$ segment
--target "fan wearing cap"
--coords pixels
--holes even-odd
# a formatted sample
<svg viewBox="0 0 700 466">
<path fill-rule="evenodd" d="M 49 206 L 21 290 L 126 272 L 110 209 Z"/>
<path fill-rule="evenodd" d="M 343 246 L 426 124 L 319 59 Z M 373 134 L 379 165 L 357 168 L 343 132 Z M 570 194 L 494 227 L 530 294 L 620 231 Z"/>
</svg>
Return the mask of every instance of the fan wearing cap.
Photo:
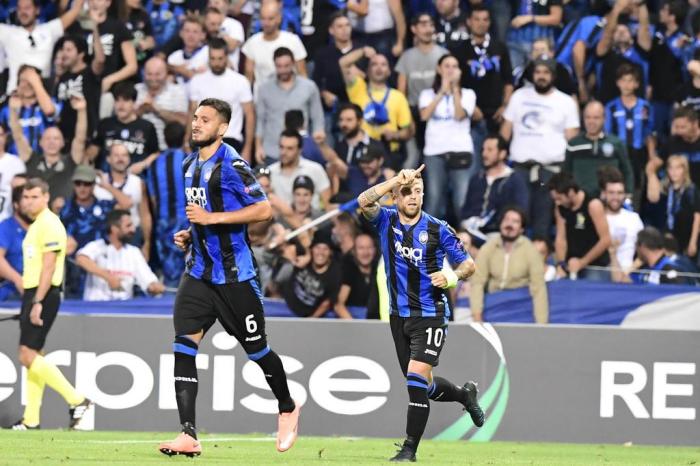
<svg viewBox="0 0 700 466">
<path fill-rule="evenodd" d="M 534 41 L 532 45 L 532 51 L 530 56 L 530 60 L 526 65 L 519 67 L 513 71 L 516 88 L 520 88 L 529 85 L 533 85 L 534 61 L 538 58 L 544 56 L 553 58 L 554 54 L 552 43 L 549 39 L 541 38 Z M 567 95 L 576 96 L 577 87 L 569 70 L 565 65 L 557 61 L 555 70 L 554 87 Z"/>
<path fill-rule="evenodd" d="M 294 269 L 290 277 L 282 286 L 282 294 L 287 305 L 298 317 L 322 317 L 329 311 L 336 300 L 341 279 L 340 274 L 340 269 L 333 256 L 333 244 L 330 234 L 325 230 L 319 230 L 314 235 L 309 252 L 306 256 L 298 257 L 294 262 Z"/>
<path fill-rule="evenodd" d="M 281 209 L 280 214 L 277 219 L 284 227 L 291 230 L 295 230 L 306 223 L 323 215 L 322 211 L 313 207 L 312 202 L 314 194 L 314 183 L 310 177 L 305 175 L 298 175 L 294 181 L 291 208 Z M 308 247 L 311 241 L 311 237 L 303 233 L 299 238 L 303 245 Z M 309 234 L 314 233 L 312 230 Z"/>
</svg>

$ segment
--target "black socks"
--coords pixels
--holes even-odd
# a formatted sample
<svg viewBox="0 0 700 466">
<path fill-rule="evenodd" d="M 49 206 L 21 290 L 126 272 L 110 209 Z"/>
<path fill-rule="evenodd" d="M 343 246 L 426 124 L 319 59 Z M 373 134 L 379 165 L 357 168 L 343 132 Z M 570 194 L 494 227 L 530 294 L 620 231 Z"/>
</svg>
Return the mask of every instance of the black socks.
<svg viewBox="0 0 700 466">
<path fill-rule="evenodd" d="M 454 401 L 464 403 L 466 398 L 466 393 L 463 388 L 455 385 L 449 381 L 441 377 L 433 377 L 433 384 L 428 387 L 428 395 L 431 400 L 441 402 L 452 402 Z"/>
<path fill-rule="evenodd" d="M 407 439 L 405 445 L 410 446 L 416 449 L 425 429 L 428 419 L 430 411 L 428 393 L 428 381 L 419 374 L 409 372 L 407 375 L 407 386 L 409 397 L 409 402 L 407 414 L 407 424 L 406 429 Z"/>
<path fill-rule="evenodd" d="M 175 357 L 174 370 L 175 391 L 180 421 L 183 426 L 183 431 L 195 438 L 196 438 L 195 423 L 195 409 L 198 386 L 197 371 L 195 361 L 198 349 L 198 344 L 186 337 L 182 336 L 177 336 L 173 345 L 174 357 Z"/>
<path fill-rule="evenodd" d="M 278 401 L 279 413 L 285 413 L 292 412 L 295 408 L 295 404 L 290 395 L 286 376 L 281 359 L 278 355 L 268 347 L 259 352 L 248 355 L 250 359 L 256 362 L 262 370 L 269 386 Z"/>
</svg>

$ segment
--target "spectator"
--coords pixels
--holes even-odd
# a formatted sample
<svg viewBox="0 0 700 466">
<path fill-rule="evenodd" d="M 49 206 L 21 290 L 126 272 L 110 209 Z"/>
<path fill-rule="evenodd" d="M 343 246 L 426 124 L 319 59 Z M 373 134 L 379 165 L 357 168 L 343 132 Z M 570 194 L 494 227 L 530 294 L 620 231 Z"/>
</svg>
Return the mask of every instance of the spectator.
<svg viewBox="0 0 700 466">
<path fill-rule="evenodd" d="M 87 127 L 87 103 L 85 99 L 76 95 L 71 98 L 70 104 L 77 113 L 75 133 L 70 149 L 70 154 L 61 153 L 64 147 L 64 140 L 61 131 L 56 127 L 49 127 L 42 133 L 39 145 L 40 151 L 33 151 L 24 135 L 20 125 L 18 113 L 21 105 L 20 99 L 15 96 L 9 98 L 9 107 L 11 109 L 10 122 L 14 139 L 18 149 L 20 159 L 26 163 L 27 172 L 28 176 L 40 178 L 49 184 L 50 200 L 50 206 L 53 212 L 58 212 L 72 193 L 71 180 L 77 165 L 81 164 L 84 158 Z"/>
<path fill-rule="evenodd" d="M 346 19 L 342 22 L 347 25 L 346 32 L 351 33 L 351 25 L 347 13 L 354 13 L 361 17 L 366 16 L 369 10 L 369 0 L 353 0 L 345 2 L 322 1 L 314 2 L 303 10 L 301 17 L 301 36 L 304 45 L 310 57 L 317 57 L 322 48 L 332 43 L 328 36 L 334 37 L 333 30 L 335 22 L 340 15 Z M 338 69 L 337 76 L 338 82 L 342 84 L 342 79 Z M 333 64 L 337 69 L 337 62 L 340 57 L 336 56 Z M 319 63 L 314 60 L 314 65 L 318 67 Z M 349 34 L 346 40 L 350 40 Z"/>
<path fill-rule="evenodd" d="M 350 101 L 363 109 L 364 124 L 363 128 L 371 138 L 382 142 L 388 146 L 388 158 L 384 160 L 390 168 L 396 170 L 403 165 L 403 157 L 400 152 L 400 143 L 408 140 L 411 135 L 411 119 L 410 108 L 405 96 L 397 90 L 389 87 L 387 83 L 391 73 L 388 60 L 385 56 L 377 54 L 372 47 L 364 47 L 353 51 L 342 57 L 339 61 Z M 369 60 L 367 76 L 368 82 L 361 76 L 355 64 L 364 57 Z"/>
<path fill-rule="evenodd" d="M 527 211 L 529 204 L 529 194 L 526 180 L 521 173 L 515 171 L 508 166 L 506 162 L 508 155 L 507 144 L 503 138 L 493 133 L 485 139 L 482 153 L 483 163 L 483 170 L 473 175 L 469 187 L 460 217 L 463 221 L 462 226 L 472 235 L 477 236 L 483 241 L 486 234 L 498 232 L 500 228 L 499 221 L 503 216 L 505 208 L 516 205 Z"/>
<path fill-rule="evenodd" d="M 322 317 L 332 308 L 332 304 L 336 302 L 337 295 L 340 282 L 340 272 L 338 264 L 334 261 L 332 253 L 332 242 L 330 236 L 321 229 L 314 236 L 311 247 L 304 260 L 295 264 L 291 277 L 282 284 L 282 294 L 287 305 L 298 317 Z"/>
<path fill-rule="evenodd" d="M 552 222 L 552 202 L 547 191 L 546 184 L 553 174 L 559 172 L 564 161 L 567 142 L 578 133 L 579 123 L 578 109 L 570 97 L 554 88 L 553 84 L 556 62 L 549 58 L 539 58 L 534 62 L 533 79 L 535 85 L 531 88 L 523 88 L 515 91 L 504 114 L 505 119 L 501 129 L 501 134 L 507 142 L 512 139 L 510 149 L 510 157 L 515 169 L 523 174 L 529 181 L 530 202 L 529 213 L 535 235 L 547 235 Z"/>
<path fill-rule="evenodd" d="M 633 193 L 636 185 L 633 171 L 626 148 L 617 136 L 603 131 L 605 111 L 601 103 L 597 101 L 591 101 L 584 108 L 583 115 L 584 131 L 569 141 L 567 145 L 564 166 L 564 170 L 572 175 L 579 186 L 592 197 L 597 197 L 600 191 L 597 175 L 599 168 L 603 166 L 612 166 L 621 171 L 624 177 L 626 192 Z"/>
<path fill-rule="evenodd" d="M 166 286 L 173 287 L 177 286 L 185 267 L 184 252 L 174 245 L 172 238 L 176 232 L 187 228 L 189 223 L 185 215 L 184 175 L 182 168 L 186 155 L 182 148 L 185 135 L 185 128 L 177 123 L 168 123 L 165 128 L 165 137 L 168 149 L 160 153 L 150 166 L 146 175 L 147 190 L 153 214 L 154 240 L 156 254 L 162 266 L 163 279 Z"/>
<path fill-rule="evenodd" d="M 36 69 L 29 65 L 22 65 L 19 70 L 18 82 L 15 102 L 19 102 L 19 106 L 14 109 L 18 114 L 19 120 L 25 139 L 34 151 L 38 150 L 41 136 L 47 127 L 54 126 L 57 115 L 57 107 L 53 100 L 44 87 L 41 77 Z M 0 112 L 0 124 L 10 127 L 11 111 L 8 100 Z M 7 147 L 7 151 L 15 155 L 19 154 L 15 141 Z"/>
<path fill-rule="evenodd" d="M 333 219 L 332 236 L 334 243 L 338 245 L 342 256 L 345 257 L 352 252 L 354 248 L 355 240 L 360 233 L 358 227 L 357 223 L 350 213 L 344 212 Z"/>
<path fill-rule="evenodd" d="M 474 155 L 477 162 L 482 158 L 480 152 L 485 136 L 491 132 L 497 132 L 503 120 L 503 114 L 513 91 L 511 66 L 508 51 L 503 43 L 488 33 L 491 23 L 489 10 L 483 6 L 474 6 L 470 12 L 467 21 L 471 34 L 469 39 L 453 44 L 449 51 L 459 60 L 462 73 L 462 88 L 473 89 L 477 96 L 476 106 L 482 111 L 484 118 L 481 122 L 476 122 L 472 127 L 472 138 L 476 151 Z"/>
<path fill-rule="evenodd" d="M 605 207 L 606 218 L 609 229 L 611 241 L 610 256 L 614 256 L 618 265 L 627 271 L 632 267 L 635 251 L 637 235 L 644 227 L 642 220 L 637 213 L 624 208 L 625 196 L 625 187 L 622 174 L 619 170 L 610 166 L 603 166 L 599 170 L 601 197 Z"/>
<path fill-rule="evenodd" d="M 280 136 L 279 141 L 280 160 L 270 165 L 270 180 L 273 191 L 284 200 L 289 202 L 292 198 L 294 180 L 300 175 L 305 175 L 315 182 L 315 191 L 312 204 L 314 208 L 328 208 L 330 199 L 330 183 L 322 165 L 301 157 L 302 138 L 297 132 L 283 131 Z"/>
<path fill-rule="evenodd" d="M 352 253 L 344 256 L 342 261 L 341 284 L 334 307 L 334 311 L 340 318 L 347 319 L 353 318 L 347 307 L 359 307 L 368 308 L 372 288 L 376 287 L 377 249 L 374 240 L 370 235 L 364 233 L 356 236 Z"/>
<path fill-rule="evenodd" d="M 72 96 L 80 96 L 92 104 L 87 106 L 88 123 L 87 134 L 92 138 L 99 119 L 99 105 L 101 90 L 100 76 L 103 70 L 105 57 L 98 34 L 93 32 L 93 56 L 89 66 L 87 65 L 88 53 L 88 44 L 82 37 L 75 35 L 63 36 L 57 45 L 61 58 L 61 66 L 65 71 L 60 74 L 54 95 L 55 100 L 60 103 L 60 108 L 58 125 L 66 140 L 66 144 L 70 144 L 74 136 L 77 114 L 70 104 Z"/>
<path fill-rule="evenodd" d="M 648 53 L 651 49 L 652 41 L 652 35 L 649 24 L 649 14 L 645 3 L 633 3 L 627 0 L 616 0 L 612 10 L 607 16 L 607 22 L 602 36 L 596 47 L 596 53 L 597 62 L 595 71 L 598 99 L 605 104 L 619 95 L 616 85 L 616 73 L 622 63 L 629 63 L 638 70 L 638 74 L 641 78 L 641 85 L 637 91 L 640 96 L 644 95 L 649 81 L 649 70 Z M 637 29 L 637 37 L 635 38 L 629 25 L 619 23 L 621 15 L 630 13 L 634 7 L 638 9 L 639 25 Z"/>
<path fill-rule="evenodd" d="M 289 130 L 298 132 L 303 137 L 302 156 L 325 166 L 326 162 L 317 143 L 314 141 L 313 137 L 309 135 L 305 125 L 304 113 L 300 110 L 296 109 L 287 110 L 284 115 L 284 130 Z"/>
<path fill-rule="evenodd" d="M 144 68 L 144 82 L 134 85 L 137 92 L 136 103 L 136 115 L 152 123 L 155 128 L 158 141 L 158 146 L 161 151 L 167 147 L 164 136 L 164 130 L 166 125 L 171 122 L 176 122 L 184 126 L 189 123 L 188 115 L 189 105 L 186 90 L 181 84 L 172 82 L 169 79 L 166 61 L 159 55 L 146 60 Z"/>
<path fill-rule="evenodd" d="M 610 244 L 610 235 L 603 204 L 599 199 L 590 197 L 585 191 L 581 190 L 571 175 L 567 173 L 559 173 L 550 179 L 547 186 L 550 190 L 552 198 L 556 206 L 555 212 L 556 224 L 555 255 L 558 262 L 558 273 L 560 277 L 568 273 L 570 278 L 582 278 L 595 281 L 604 281 L 609 280 L 610 276 L 609 272 L 596 269 L 587 269 L 588 266 L 606 267 L 609 263 L 608 248 Z"/>
<path fill-rule="evenodd" d="M 671 232 L 678 241 L 680 250 L 689 257 L 694 258 L 698 251 L 698 241 L 700 234 L 700 192 L 691 180 L 688 159 L 682 155 L 671 155 L 667 161 L 666 168 L 667 178 L 661 183 L 655 171 L 648 171 L 647 199 L 650 203 L 656 204 L 663 210 L 664 218 L 662 230 Z"/>
<path fill-rule="evenodd" d="M 524 234 L 526 216 L 525 211 L 517 207 L 506 207 L 499 225 L 500 237 L 489 240 L 479 251 L 476 261 L 476 271 L 471 281 L 470 305 L 474 321 L 479 322 L 483 321 L 484 301 L 485 288 L 489 293 L 528 286 L 533 302 L 533 309 L 534 321 L 541 324 L 547 323 L 549 315 L 547 289 L 545 284 L 543 263 L 537 250 Z"/>
<path fill-rule="evenodd" d="M 95 1 L 89 0 L 89 19 L 90 28 L 86 29 L 79 23 L 75 24 L 71 30 L 72 34 L 78 34 L 85 38 L 88 44 L 93 44 L 92 36 L 95 22 L 99 33 L 101 45 L 105 58 L 102 74 L 101 89 L 103 94 L 109 93 L 113 85 L 127 80 L 136 79 L 138 68 L 138 64 L 132 35 L 122 21 L 115 17 L 109 16 L 108 11 L 112 0 Z"/>
<path fill-rule="evenodd" d="M 273 209 L 273 218 L 279 218 L 284 215 L 289 213 L 291 210 L 290 201 L 283 199 L 274 192 L 270 180 L 271 173 L 269 168 L 264 166 L 258 166 L 255 171 L 255 176 L 258 182 L 265 193 Z"/>
<path fill-rule="evenodd" d="M 241 49 L 246 58 L 245 67 L 245 76 L 250 82 L 255 84 L 255 90 L 263 83 L 275 76 L 276 70 L 274 59 L 274 53 L 279 47 L 284 47 L 292 51 L 297 73 L 302 76 L 306 76 L 306 69 L 305 60 L 307 56 L 307 52 L 298 36 L 292 33 L 280 30 L 281 19 L 280 4 L 274 0 L 263 4 L 260 11 L 262 31 L 253 35 L 246 41 Z"/>
<path fill-rule="evenodd" d="M 185 10 L 181 2 L 165 0 L 147 0 L 145 7 L 150 19 L 153 29 L 153 33 L 156 44 L 156 49 L 160 49 L 175 36 L 178 30 L 180 19 L 185 16 Z"/>
<path fill-rule="evenodd" d="M 135 103 L 137 94 L 133 84 L 126 82 L 116 84 L 112 91 L 115 100 L 114 111 L 114 116 L 101 120 L 98 125 L 96 137 L 88 149 L 87 154 L 90 161 L 94 161 L 96 167 L 106 169 L 105 160 L 111 146 L 116 143 L 124 145 L 129 152 L 132 164 L 129 171 L 134 174 L 139 174 L 147 167 L 158 152 L 158 140 L 154 124 L 138 116 Z"/>
<path fill-rule="evenodd" d="M 97 239 L 87 244 L 76 253 L 76 263 L 87 272 L 87 280 L 84 291 L 83 300 L 88 301 L 106 301 L 131 299 L 134 295 L 134 287 L 137 286 L 145 292 L 152 294 L 162 294 L 165 289 L 148 265 L 140 250 L 131 244 L 134 238 L 135 226 L 128 211 L 116 209 L 109 213 L 106 218 L 107 234 L 106 239 Z"/>
<path fill-rule="evenodd" d="M 639 188 L 642 184 L 642 176 L 649 161 L 658 158 L 656 151 L 656 140 L 654 136 L 654 117 L 653 108 L 649 102 L 644 99 L 638 98 L 635 93 L 640 84 L 640 78 L 636 69 L 628 64 L 622 64 L 617 70 L 617 86 L 621 95 L 609 102 L 605 108 L 605 131 L 610 134 L 614 134 L 626 145 L 628 154 L 634 174 L 634 184 Z M 658 159 L 653 163 L 658 164 Z"/>
<path fill-rule="evenodd" d="M 451 43 L 464 41 L 469 39 L 469 31 L 466 24 L 467 15 L 460 10 L 460 0 L 435 0 L 435 7 L 438 14 L 437 23 L 435 27 L 435 36 L 436 42 L 439 46 L 448 47 Z"/>
<path fill-rule="evenodd" d="M 511 22 L 507 37 L 507 41 L 512 67 L 517 68 L 525 65 L 532 50 L 534 40 L 538 38 L 554 39 L 557 30 L 561 24 L 563 15 L 563 9 L 561 0 L 547 0 L 535 2 L 528 0 L 520 0 L 515 3 L 518 12 Z"/>
<path fill-rule="evenodd" d="M 384 157 L 385 153 L 384 146 L 379 142 L 369 137 L 368 133 L 363 128 L 363 113 L 361 108 L 355 104 L 347 103 L 340 106 L 338 112 L 338 121 L 339 127 L 342 137 L 339 141 L 336 141 L 332 153 L 327 150 L 328 146 L 323 144 L 320 146 L 325 159 L 330 162 L 334 160 L 334 153 L 346 166 L 357 165 L 362 155 L 369 151 L 380 154 Z"/>
<path fill-rule="evenodd" d="M 353 34 L 359 43 L 372 45 L 380 54 L 391 60 L 392 65 L 403 51 L 407 29 L 401 0 L 373 0 L 364 17 L 352 11 L 348 14 L 353 28 Z"/>
<path fill-rule="evenodd" d="M 12 217 L 13 213 L 13 198 L 12 200 L 13 191 L 12 182 L 15 176 L 26 172 L 25 164 L 22 159 L 14 155 L 8 153 L 4 151 L 8 135 L 4 126 L 0 125 L 0 173 L 3 175 L 0 175 L 0 221 Z"/>
<path fill-rule="evenodd" d="M 173 52 L 167 57 L 167 61 L 170 71 L 177 76 L 180 82 L 185 82 L 189 80 L 194 76 L 207 70 L 208 51 L 208 47 L 205 43 L 206 36 L 203 23 L 200 17 L 195 15 L 187 15 L 181 25 L 179 35 L 182 41 L 183 47 Z"/>
<path fill-rule="evenodd" d="M 136 53 L 137 63 L 140 70 L 151 54 L 155 46 L 155 39 L 153 35 L 153 28 L 150 20 L 150 16 L 143 6 L 141 0 L 126 0 L 124 4 L 123 13 L 120 18 L 132 35 L 132 40 Z"/>
<path fill-rule="evenodd" d="M 233 18 L 227 16 L 225 11 L 210 5 L 205 11 L 204 18 L 204 22 L 205 32 L 209 41 L 216 39 L 222 39 L 225 43 L 225 49 L 228 55 L 227 66 L 238 72 L 240 59 L 240 46 L 244 42 L 245 38 L 243 27 L 240 22 Z M 229 3 L 228 0 L 215 3 Z"/>
<path fill-rule="evenodd" d="M 84 0 L 75 0 L 69 10 L 59 18 L 40 24 L 38 18 L 40 14 L 40 6 L 33 0 L 17 0 L 16 16 L 19 26 L 7 24 L 0 24 L 0 45 L 4 49 L 9 70 L 9 79 L 6 90 L 9 95 L 17 86 L 17 81 L 22 65 L 28 65 L 37 69 L 45 77 L 49 76 L 51 69 L 51 62 L 54 45 L 75 20 L 83 7 Z"/>
<path fill-rule="evenodd" d="M 550 261 L 553 251 L 552 243 L 547 238 L 541 237 L 535 237 L 531 240 L 533 245 L 540 255 L 543 261 L 544 267 L 544 276 L 545 282 L 548 282 L 557 280 L 557 267 Z"/>
<path fill-rule="evenodd" d="M 321 216 L 323 212 L 312 207 L 312 201 L 314 194 L 314 183 L 311 178 L 305 175 L 299 175 L 294 179 L 291 203 L 291 208 L 278 219 L 279 223 L 285 228 L 292 231 L 302 226 L 306 223 Z M 308 246 L 310 242 L 310 238 L 306 245 Z"/>
<path fill-rule="evenodd" d="M 294 70 L 294 56 L 291 50 L 285 47 L 279 47 L 274 53 L 275 79 L 271 79 L 265 82 L 259 82 L 259 91 L 256 98 L 256 162 L 269 164 L 277 161 L 280 157 L 276 136 L 280 134 L 284 128 L 284 112 L 290 109 L 299 109 L 304 113 L 305 127 L 310 127 L 313 138 L 317 143 L 325 139 L 324 118 L 319 91 L 315 84 L 309 79 L 302 76 L 297 76 Z"/>
<path fill-rule="evenodd" d="M 533 40 L 529 60 L 519 68 L 514 69 L 514 79 L 516 88 L 520 88 L 526 85 L 532 85 L 533 77 L 534 60 L 543 56 L 550 57 L 554 57 L 554 50 L 551 40 L 546 38 L 541 38 Z M 557 60 L 556 65 L 554 87 L 560 91 L 576 98 L 577 87 L 568 68 Z"/>
<path fill-rule="evenodd" d="M 23 186 L 19 186 L 12 189 L 11 200 L 11 215 L 0 222 L 0 301 L 11 299 L 18 299 L 24 292 L 22 279 L 23 265 L 22 244 L 28 227 L 32 220 L 22 209 L 22 200 Z"/>
<path fill-rule="evenodd" d="M 110 147 L 106 162 L 109 168 L 107 173 L 97 175 L 102 178 L 101 183 L 95 189 L 95 195 L 97 199 L 115 200 L 119 204 L 130 212 L 131 221 L 137 230 L 136 245 L 142 246 L 143 255 L 149 259 L 152 228 L 152 221 L 145 182 L 138 176 L 127 172 L 130 165 L 130 154 L 123 144 L 114 144 Z M 108 189 L 101 187 L 106 185 Z"/>
<path fill-rule="evenodd" d="M 325 129 L 330 145 L 334 143 L 333 131 L 338 110 L 341 105 L 349 101 L 339 65 L 339 59 L 356 48 L 357 44 L 352 41 L 352 26 L 346 14 L 342 12 L 335 12 L 329 19 L 329 26 L 328 31 L 332 39 L 331 42 L 318 50 L 314 59 L 313 79 L 320 91 L 324 110 L 326 124 Z M 355 4 L 349 1 L 348 5 Z"/>
<path fill-rule="evenodd" d="M 682 107 L 675 110 L 673 116 L 671 132 L 671 136 L 666 145 L 662 150 L 662 154 L 666 159 L 671 155 L 683 155 L 688 159 L 691 179 L 697 186 L 700 181 L 700 127 L 698 115 L 691 107 Z M 662 161 L 655 161 L 658 165 L 650 164 L 651 166 L 646 167 L 648 171 L 655 171 L 662 166 Z"/>
<path fill-rule="evenodd" d="M 339 190 L 338 202 L 342 202 L 356 198 L 360 194 L 371 187 L 386 180 L 382 169 L 383 159 L 383 151 L 379 150 L 374 146 L 369 145 L 364 153 L 361 154 L 356 164 L 348 165 L 326 146 L 322 146 L 324 151 L 333 153 L 330 157 L 332 160 L 328 169 L 342 181 Z M 380 203 L 385 204 L 389 196 Z"/>
<path fill-rule="evenodd" d="M 630 282 L 641 284 L 651 284 L 655 285 L 664 284 L 688 284 L 692 281 L 678 274 L 684 271 L 678 262 L 672 259 L 664 250 L 664 239 L 662 234 L 654 227 L 646 227 L 637 235 L 637 255 L 643 263 L 642 267 L 647 270 L 641 272 L 637 272 L 630 274 L 618 269 L 613 269 L 616 275 L 614 277 L 615 281 Z"/>
<path fill-rule="evenodd" d="M 466 196 L 471 175 L 474 170 L 473 156 L 474 148 L 470 133 L 470 123 L 472 118 L 477 120 L 481 118 L 481 113 L 476 107 L 476 96 L 473 90 L 461 88 L 461 73 L 457 59 L 450 54 L 441 56 L 438 62 L 437 71 L 431 88 L 423 90 L 420 94 L 419 107 L 421 120 L 426 122 L 425 145 L 423 152 L 426 169 L 425 179 L 427 195 L 425 209 L 429 214 L 442 219 L 446 211 L 446 200 L 451 198 L 452 218 L 458 219 Z"/>
<path fill-rule="evenodd" d="M 212 39 L 209 45 L 209 70 L 199 74 L 188 83 L 188 88 L 190 103 L 190 113 L 193 114 L 199 102 L 205 98 L 214 97 L 225 101 L 231 106 L 232 112 L 231 118 L 225 134 L 224 141 L 236 149 L 247 162 L 252 162 L 252 150 L 255 131 L 255 115 L 250 84 L 245 77 L 227 66 L 226 44 L 223 39 Z M 245 127 L 245 137 L 242 135 Z"/>
<path fill-rule="evenodd" d="M 675 108 L 686 107 L 692 108 L 696 113 L 700 111 L 700 49 L 696 49 L 693 54 L 692 59 L 688 63 L 686 68 L 689 75 L 689 80 L 673 88 L 675 105 Z M 661 134 L 667 133 L 663 131 Z"/>
</svg>

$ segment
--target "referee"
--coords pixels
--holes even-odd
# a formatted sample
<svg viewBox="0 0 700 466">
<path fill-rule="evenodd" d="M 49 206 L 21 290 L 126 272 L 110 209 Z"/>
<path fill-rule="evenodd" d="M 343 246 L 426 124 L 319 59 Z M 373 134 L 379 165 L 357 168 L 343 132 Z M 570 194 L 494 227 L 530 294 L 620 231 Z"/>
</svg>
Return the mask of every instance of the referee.
<svg viewBox="0 0 700 466">
<path fill-rule="evenodd" d="M 49 208 L 49 188 L 46 182 L 38 178 L 31 178 L 24 186 L 22 197 L 24 212 L 32 221 L 22 244 L 23 260 L 23 282 L 24 292 L 20 317 L 20 332 L 19 361 L 27 369 L 26 392 L 27 400 L 23 418 L 12 426 L 13 430 L 39 429 L 40 420 L 40 409 L 45 385 L 48 385 L 60 394 L 69 405 L 70 429 L 85 430 L 87 426 L 81 426 L 81 422 L 86 423 L 88 413 L 92 413 L 94 405 L 89 399 L 77 392 L 55 365 L 44 358 L 41 353 L 49 331 L 57 315 L 61 300 L 60 291 L 63 279 L 67 237 L 65 228 L 58 217 Z"/>
</svg>

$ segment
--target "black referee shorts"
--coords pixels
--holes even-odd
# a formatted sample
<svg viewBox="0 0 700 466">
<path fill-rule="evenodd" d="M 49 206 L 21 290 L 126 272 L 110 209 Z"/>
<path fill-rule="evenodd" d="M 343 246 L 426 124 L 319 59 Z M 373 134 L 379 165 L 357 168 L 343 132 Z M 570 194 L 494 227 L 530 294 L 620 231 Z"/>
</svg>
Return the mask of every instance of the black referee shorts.
<svg viewBox="0 0 700 466">
<path fill-rule="evenodd" d="M 42 310 L 41 317 L 43 321 L 43 326 L 37 326 L 31 323 L 30 316 L 34 298 L 36 294 L 37 288 L 25 289 L 23 297 L 20 318 L 20 344 L 28 347 L 37 351 L 42 350 L 45 344 L 46 338 L 57 315 L 60 306 L 61 298 L 60 287 L 51 286 L 42 303 Z"/>
<path fill-rule="evenodd" d="M 218 285 L 209 283 L 184 274 L 179 286 L 174 305 L 174 324 L 176 336 L 196 334 L 200 331 L 206 332 L 218 319 L 228 334 L 234 336 L 239 342 L 247 354 L 253 354 L 263 350 L 267 347 L 263 306 L 256 279 L 252 279 L 244 282 Z"/>
<path fill-rule="evenodd" d="M 390 326 L 398 358 L 403 374 L 407 373 L 410 359 L 428 364 L 434 367 L 438 366 L 440 353 L 444 346 L 447 333 L 448 324 L 446 317 L 402 317 L 392 314 L 390 318 Z"/>
</svg>

